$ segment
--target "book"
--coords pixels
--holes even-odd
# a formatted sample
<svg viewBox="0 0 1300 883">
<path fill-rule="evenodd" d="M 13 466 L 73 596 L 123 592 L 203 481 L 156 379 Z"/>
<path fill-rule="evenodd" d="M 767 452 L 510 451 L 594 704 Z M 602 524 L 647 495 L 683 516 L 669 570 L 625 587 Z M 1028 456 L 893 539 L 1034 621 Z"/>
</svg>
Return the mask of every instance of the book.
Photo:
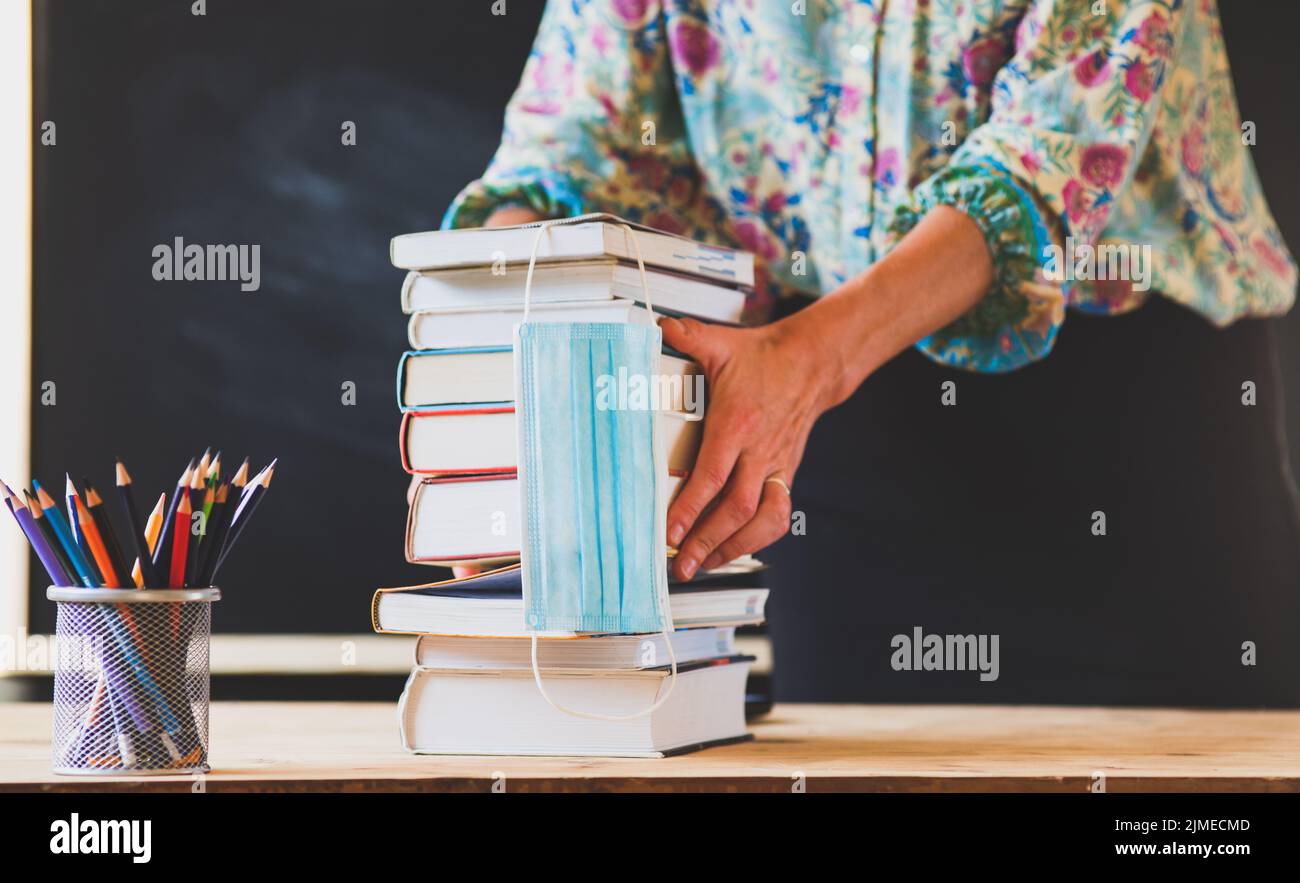
<svg viewBox="0 0 1300 883">
<path fill-rule="evenodd" d="M 405 352 L 399 363 L 397 381 L 398 404 L 403 411 L 428 410 L 447 405 L 486 404 L 504 404 L 514 399 L 513 349 L 508 344 Z M 649 378 L 654 388 L 645 380 L 640 381 L 646 395 L 655 393 L 659 410 L 700 410 L 703 406 L 703 376 L 700 366 L 686 358 L 666 353 L 661 356 L 660 378 Z M 634 393 L 632 377 L 611 375 L 608 395 L 626 397 Z"/>
<path fill-rule="evenodd" d="M 520 557 L 522 519 L 520 513 L 517 475 L 510 473 L 464 476 L 443 476 L 425 479 L 416 487 L 409 508 L 406 537 L 406 559 L 412 563 L 430 563 L 445 566 L 511 561 Z M 669 483 L 668 494 L 671 501 L 685 476 L 670 474 L 664 477 Z"/>
<path fill-rule="evenodd" d="M 679 666 L 676 682 L 665 703 L 648 715 L 618 722 L 575 717 L 551 706 L 537 688 L 531 671 L 414 668 L 399 700 L 399 726 L 402 745 L 415 754 L 438 754 L 635 757 L 656 758 L 709 746 L 751 738 L 745 730 L 744 691 L 751 657 L 735 657 Z M 561 672 L 546 675 L 546 691 L 559 706 L 611 715 L 631 715 L 651 706 L 667 687 L 669 672 L 660 669 L 635 671 Z"/>
<path fill-rule="evenodd" d="M 666 667 L 670 662 L 663 634 L 647 635 L 612 635 L 566 639 L 547 639 L 539 643 L 538 658 L 540 670 L 636 669 Z M 415 653 L 417 666 L 429 668 L 467 669 L 531 670 L 531 642 L 521 638 L 483 638 L 439 635 L 423 635 L 418 640 Z M 735 627 L 676 629 L 668 634 L 679 666 L 707 659 L 736 655 Z"/>
<path fill-rule="evenodd" d="M 377 589 L 372 599 L 372 625 L 378 633 L 431 634 L 459 636 L 513 638 L 531 635 L 525 625 L 521 572 L 518 563 L 484 573 L 414 586 Z M 712 584 L 708 579 L 670 585 L 670 601 L 674 629 L 754 625 L 763 621 L 768 589 Z M 573 637 L 575 632 L 555 631 L 542 633 L 551 637 Z"/>
<path fill-rule="evenodd" d="M 725 247 L 711 245 L 625 221 L 607 213 L 576 217 L 550 226 L 537 244 L 537 260 L 541 263 L 607 258 L 636 262 L 638 252 L 631 239 L 635 235 L 644 264 L 742 287 L 754 286 L 753 255 Z M 528 263 L 537 238 L 539 223 L 506 227 L 445 230 L 398 235 L 390 241 L 390 258 L 394 266 L 406 270 L 421 270 Z M 632 226 L 636 233 L 630 233 L 620 225 Z"/>
<path fill-rule="evenodd" d="M 469 311 L 510 311 L 522 316 L 527 267 L 516 265 L 498 273 L 487 267 L 418 272 L 410 271 L 402 283 L 401 305 L 405 314 L 453 314 Z M 562 304 L 608 307 L 611 300 L 627 301 L 625 308 L 646 302 L 638 266 L 607 259 L 535 266 L 531 302 L 535 310 Z M 677 273 L 647 269 L 646 278 L 651 304 L 656 312 L 690 316 L 713 322 L 736 324 L 740 323 L 748 292 Z"/>
<path fill-rule="evenodd" d="M 445 310 L 425 310 L 412 314 L 408 324 L 408 342 L 414 350 L 444 349 L 471 346 L 512 345 L 513 328 L 524 319 L 522 305 L 478 308 L 457 308 Z M 633 311 L 642 309 L 633 301 L 619 299 L 533 304 L 530 321 L 549 322 L 572 322 L 627 323 Z"/>
<path fill-rule="evenodd" d="M 404 470 L 410 473 L 438 476 L 512 472 L 517 468 L 516 423 L 513 405 L 496 405 L 487 407 L 447 408 L 430 411 L 411 411 L 404 414 L 399 442 Z M 702 435 L 703 421 L 681 412 L 660 412 L 660 430 L 668 469 L 673 472 L 686 472 L 694 463 Z"/>
</svg>

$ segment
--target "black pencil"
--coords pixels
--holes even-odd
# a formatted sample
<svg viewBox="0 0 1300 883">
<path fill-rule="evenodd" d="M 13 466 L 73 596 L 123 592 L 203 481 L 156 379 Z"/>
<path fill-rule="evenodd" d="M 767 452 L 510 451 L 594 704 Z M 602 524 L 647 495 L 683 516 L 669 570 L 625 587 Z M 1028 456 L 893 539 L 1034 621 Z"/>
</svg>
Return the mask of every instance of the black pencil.
<svg viewBox="0 0 1300 883">
<path fill-rule="evenodd" d="M 208 521 L 209 534 L 203 545 L 202 561 L 198 574 L 197 583 L 198 587 L 209 587 L 219 552 L 223 545 L 234 509 L 229 499 L 231 488 L 230 483 L 224 482 L 216 489 L 211 516 Z"/>
<path fill-rule="evenodd" d="M 247 491 L 246 498 L 237 504 L 230 521 L 230 525 L 211 577 L 214 582 L 217 571 L 235 545 L 267 491 L 278 460 L 274 460 L 250 483 L 251 489 Z M 230 500 L 227 505 L 234 505 Z"/>
<path fill-rule="evenodd" d="M 141 520 L 134 496 L 131 477 L 119 458 L 115 465 L 115 478 L 118 495 L 127 519 L 129 531 L 140 565 L 144 586 L 148 588 L 156 588 L 160 587 L 144 535 L 144 524 Z"/>
<path fill-rule="evenodd" d="M 213 528 L 211 512 L 215 499 L 215 489 L 206 482 L 200 498 L 192 495 L 193 499 L 202 501 L 194 503 L 194 511 L 204 513 L 202 517 L 203 533 L 192 537 L 190 551 L 186 567 L 186 587 L 193 587 L 198 584 L 204 555 L 213 538 Z"/>
<path fill-rule="evenodd" d="M 193 513 L 202 512 L 205 495 L 205 478 L 210 465 L 210 447 L 192 474 L 189 497 L 192 509 L 191 516 L 193 520 Z M 206 516 L 202 519 L 204 533 L 196 535 L 191 531 L 186 560 L 186 577 L 184 585 L 189 587 L 192 578 L 196 576 L 196 567 L 202 544 L 207 538 Z"/>
<path fill-rule="evenodd" d="M 176 490 L 169 504 L 156 546 L 153 553 L 152 560 L 156 572 L 165 572 L 170 565 L 173 528 L 176 510 L 179 504 L 182 490 L 187 490 L 191 477 L 191 473 L 195 466 L 195 461 L 191 459 L 177 484 Z M 162 567 L 162 571 L 157 570 Z"/>
<path fill-rule="evenodd" d="M 103 501 L 96 488 L 83 475 L 83 486 L 85 493 L 84 502 L 103 540 L 113 568 L 124 586 L 129 586 L 130 570 Z"/>
</svg>

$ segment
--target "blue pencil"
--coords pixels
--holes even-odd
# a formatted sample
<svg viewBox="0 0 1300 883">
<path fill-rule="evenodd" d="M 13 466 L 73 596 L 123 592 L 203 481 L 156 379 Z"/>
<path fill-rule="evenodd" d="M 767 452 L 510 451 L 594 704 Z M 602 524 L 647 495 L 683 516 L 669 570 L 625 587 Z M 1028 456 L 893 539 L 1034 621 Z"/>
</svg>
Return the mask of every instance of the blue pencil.
<svg viewBox="0 0 1300 883">
<path fill-rule="evenodd" d="M 86 558 L 75 541 L 68 524 L 52 497 L 33 479 L 32 484 L 37 493 L 37 499 L 75 571 L 75 575 L 86 588 L 96 588 L 100 585 L 95 579 Z"/>
<path fill-rule="evenodd" d="M 101 571 L 95 559 L 93 550 L 80 522 L 78 507 L 79 497 L 76 489 L 69 476 L 65 475 L 65 500 L 68 510 L 68 517 L 71 528 L 71 534 L 89 569 L 89 573 L 94 580 L 94 587 L 101 587 L 109 585 L 109 580 Z"/>
</svg>

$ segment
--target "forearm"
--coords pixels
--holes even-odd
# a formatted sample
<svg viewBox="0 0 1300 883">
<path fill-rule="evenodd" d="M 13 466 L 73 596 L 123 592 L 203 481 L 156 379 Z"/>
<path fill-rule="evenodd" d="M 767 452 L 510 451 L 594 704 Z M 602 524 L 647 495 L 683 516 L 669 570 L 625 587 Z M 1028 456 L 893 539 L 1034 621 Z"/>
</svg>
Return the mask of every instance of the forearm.
<svg viewBox="0 0 1300 883">
<path fill-rule="evenodd" d="M 779 324 L 783 332 L 805 340 L 807 353 L 817 353 L 818 393 L 823 408 L 830 408 L 848 398 L 867 377 L 895 355 L 966 313 L 983 297 L 994 279 L 993 261 L 979 227 L 962 212 L 945 206 L 933 210 L 884 258 L 819 301 Z"/>
</svg>

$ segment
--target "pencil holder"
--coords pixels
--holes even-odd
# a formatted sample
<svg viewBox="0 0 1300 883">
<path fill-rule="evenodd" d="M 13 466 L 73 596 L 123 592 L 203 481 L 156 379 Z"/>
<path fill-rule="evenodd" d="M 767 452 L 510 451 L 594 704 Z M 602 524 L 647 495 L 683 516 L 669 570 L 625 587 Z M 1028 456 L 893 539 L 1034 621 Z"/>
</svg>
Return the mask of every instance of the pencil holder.
<svg viewBox="0 0 1300 883">
<path fill-rule="evenodd" d="M 220 598 L 220 589 L 94 589 L 50 587 L 46 596 L 57 603 L 57 646 L 54 689 L 53 766 L 55 773 L 78 775 L 179 774 L 208 771 L 209 657 L 211 604 Z"/>
</svg>

